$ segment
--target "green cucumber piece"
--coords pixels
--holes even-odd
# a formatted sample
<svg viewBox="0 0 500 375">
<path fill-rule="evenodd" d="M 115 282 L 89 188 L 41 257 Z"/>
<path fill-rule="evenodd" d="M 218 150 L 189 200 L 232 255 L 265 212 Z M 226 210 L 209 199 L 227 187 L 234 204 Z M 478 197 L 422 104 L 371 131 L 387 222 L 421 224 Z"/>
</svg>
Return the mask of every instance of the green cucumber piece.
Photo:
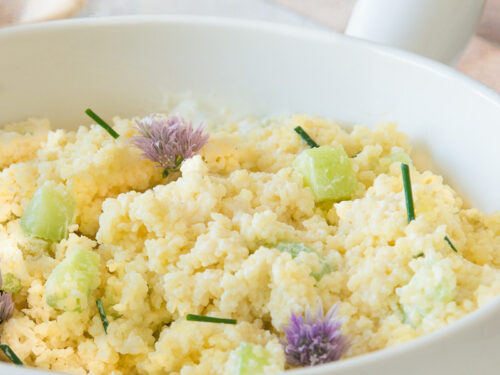
<svg viewBox="0 0 500 375">
<path fill-rule="evenodd" d="M 89 295 L 100 285 L 100 279 L 99 268 L 100 262 L 99 255 L 95 252 L 91 250 L 80 248 L 75 248 L 70 250 L 63 261 L 56 266 L 48 278 L 45 285 L 45 291 L 46 301 L 48 305 L 56 309 L 66 311 L 75 311 L 80 312 L 89 307 Z"/>
<path fill-rule="evenodd" d="M 303 177 L 305 185 L 310 187 L 314 194 L 316 202 L 329 201 L 338 201 L 347 200 L 352 198 L 357 188 L 357 181 L 355 173 L 352 167 L 348 156 L 342 148 L 334 148 L 327 146 L 323 146 L 316 148 L 308 149 L 299 154 L 296 158 L 293 164 L 294 169 L 300 173 Z"/>
<path fill-rule="evenodd" d="M 52 241 L 60 241 L 68 236 L 68 227 L 71 223 L 73 219 L 76 205 L 74 198 L 63 189 L 52 183 L 46 183 L 36 190 L 33 197 L 26 208 L 20 220 L 20 225 L 23 231 L 28 235 Z"/>
</svg>

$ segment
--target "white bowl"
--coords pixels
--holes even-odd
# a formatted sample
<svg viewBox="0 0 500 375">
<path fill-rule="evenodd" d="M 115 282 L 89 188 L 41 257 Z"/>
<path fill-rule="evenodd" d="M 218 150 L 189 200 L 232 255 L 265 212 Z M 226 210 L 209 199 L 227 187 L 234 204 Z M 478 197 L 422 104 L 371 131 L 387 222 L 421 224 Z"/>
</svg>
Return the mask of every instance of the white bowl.
<svg viewBox="0 0 500 375">
<path fill-rule="evenodd" d="M 253 113 L 304 112 L 332 117 L 344 122 L 372 124 L 381 120 L 399 121 L 402 130 L 409 134 L 418 153 L 432 156 L 434 169 L 479 208 L 491 212 L 500 208 L 500 176 L 497 165 L 500 160 L 500 98 L 498 94 L 445 66 L 411 54 L 335 34 L 253 22 L 201 18 L 169 17 L 127 17 L 119 18 L 65 21 L 0 30 L 0 123 L 24 119 L 29 116 L 48 116 L 56 126 L 69 128 L 89 121 L 82 111 L 89 106 L 105 117 L 114 115 L 131 116 L 161 110 L 167 94 L 189 90 L 201 94 L 213 93 L 231 107 Z M 327 365 L 292 372 L 298 374 L 440 375 L 446 373 L 469 375 L 473 373 L 497 374 L 500 367 L 500 298 L 487 306 L 434 333 L 397 347 Z M 42 374 L 36 371 L 0 364 L 0 373 L 8 375 Z"/>
</svg>

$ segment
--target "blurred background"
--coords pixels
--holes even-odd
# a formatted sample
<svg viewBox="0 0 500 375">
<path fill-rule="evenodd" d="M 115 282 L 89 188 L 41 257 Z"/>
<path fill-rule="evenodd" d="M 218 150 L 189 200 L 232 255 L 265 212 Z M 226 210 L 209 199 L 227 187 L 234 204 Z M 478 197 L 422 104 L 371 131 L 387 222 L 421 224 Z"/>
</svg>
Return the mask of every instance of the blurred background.
<svg viewBox="0 0 500 375">
<path fill-rule="evenodd" d="M 259 20 L 295 25 L 310 28 L 333 30 L 343 33 L 356 0 L 0 0 L 0 28 L 23 24 L 72 17 L 94 17 L 118 15 L 175 14 L 220 16 Z M 475 37 L 473 37 L 461 59 L 456 66 L 457 69 L 500 92 L 500 0 L 488 0 Z"/>
</svg>

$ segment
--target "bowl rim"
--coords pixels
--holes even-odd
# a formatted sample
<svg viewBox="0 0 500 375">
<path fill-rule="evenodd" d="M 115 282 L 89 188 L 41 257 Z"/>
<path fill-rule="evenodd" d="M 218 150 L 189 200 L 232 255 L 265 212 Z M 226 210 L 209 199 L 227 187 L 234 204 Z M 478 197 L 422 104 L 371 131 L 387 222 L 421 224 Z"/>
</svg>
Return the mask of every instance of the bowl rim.
<svg viewBox="0 0 500 375">
<path fill-rule="evenodd" d="M 172 25 L 214 28 L 217 27 L 272 34 L 283 37 L 302 40 L 308 42 L 323 43 L 331 46 L 338 44 L 351 45 L 391 59 L 397 62 L 410 65 L 446 79 L 460 82 L 465 90 L 469 90 L 498 108 L 500 114 L 500 93 L 447 65 L 413 53 L 377 43 L 345 35 L 332 30 L 324 29 L 310 29 L 303 26 L 297 26 L 281 23 L 273 23 L 266 21 L 210 16 L 176 15 L 129 15 L 88 18 L 78 18 L 28 24 L 18 25 L 0 29 L 0 43 L 11 38 L 50 31 L 58 31 L 105 27 L 126 27 L 142 25 L 160 25 L 167 24 Z M 435 341 L 448 337 L 456 332 L 477 324 L 480 320 L 496 311 L 500 311 L 500 297 L 498 296 L 491 301 L 456 321 L 428 334 L 413 339 L 405 343 L 331 363 L 305 368 L 286 371 L 287 373 L 298 375 L 316 375 L 325 374 L 329 371 L 354 370 L 359 366 L 367 365 L 374 362 L 386 361 L 393 357 L 413 351 L 426 346 Z M 25 368 L 22 373 L 29 375 L 29 371 L 56 373 L 55 371 L 32 368 Z M 13 368 L 8 364 L 0 363 L 0 368 Z"/>
<path fill-rule="evenodd" d="M 350 36 L 328 28 L 314 29 L 303 26 L 283 23 L 274 23 L 269 21 L 217 16 L 187 15 L 166 14 L 164 15 L 130 15 L 76 18 L 45 21 L 36 23 L 14 25 L 4 28 L 0 28 L 0 43 L 3 38 L 15 37 L 19 35 L 57 30 L 110 26 L 135 26 L 143 24 L 172 24 L 196 26 L 233 28 L 251 31 L 257 31 L 276 34 L 311 41 L 333 42 L 354 45 L 380 55 L 386 56 L 400 62 L 412 65 L 446 78 L 460 81 L 478 94 L 496 104 L 500 104 L 500 92 L 445 64 L 411 52 L 379 43 Z"/>
</svg>

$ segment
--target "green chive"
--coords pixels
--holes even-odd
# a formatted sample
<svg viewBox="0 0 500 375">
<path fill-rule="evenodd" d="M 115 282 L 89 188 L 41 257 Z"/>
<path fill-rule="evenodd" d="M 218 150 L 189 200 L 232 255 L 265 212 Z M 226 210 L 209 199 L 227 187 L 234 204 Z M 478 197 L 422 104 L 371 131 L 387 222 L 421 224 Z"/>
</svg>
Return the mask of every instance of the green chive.
<svg viewBox="0 0 500 375">
<path fill-rule="evenodd" d="M 457 250 L 451 241 L 448 237 L 449 236 L 445 236 L 444 239 L 447 242 L 454 252 L 458 252 Z"/>
<path fill-rule="evenodd" d="M 407 213 L 408 224 L 415 219 L 414 205 L 413 200 L 411 184 L 409 168 L 407 164 L 403 163 L 402 162 L 401 166 L 403 182 L 405 194 Z"/>
<path fill-rule="evenodd" d="M 311 148 L 316 148 L 320 146 L 305 132 L 305 131 L 301 126 L 297 126 L 294 130 Z"/>
<path fill-rule="evenodd" d="M 84 112 L 88 115 L 88 116 L 94 120 L 97 124 L 103 128 L 115 139 L 119 137 L 119 134 L 115 131 L 114 131 L 110 125 L 109 125 L 101 118 L 94 112 L 89 108 Z"/>
<path fill-rule="evenodd" d="M 185 318 L 189 321 L 195 321 L 206 322 L 217 323 L 232 324 L 236 324 L 238 320 L 234 319 L 229 319 L 204 316 L 192 314 L 188 314 Z"/>
<path fill-rule="evenodd" d="M 424 255 L 424 253 L 422 252 L 414 256 L 413 257 L 413 258 L 417 258 L 425 256 Z"/>
<path fill-rule="evenodd" d="M 175 165 L 172 167 L 166 168 L 163 170 L 162 177 L 164 178 L 168 177 L 169 173 L 172 172 L 178 172 L 180 168 L 179 168 L 181 164 L 184 160 L 180 155 L 176 155 L 175 158 Z"/>
<path fill-rule="evenodd" d="M 1 349 L 8 358 L 9 358 L 12 363 L 18 365 L 23 366 L 24 364 L 9 346 L 5 344 L 0 344 L 0 351 Z"/>
<path fill-rule="evenodd" d="M 106 335 L 107 333 L 107 329 L 109 324 L 107 318 L 101 299 L 98 299 L 96 302 L 97 307 Z"/>
</svg>

